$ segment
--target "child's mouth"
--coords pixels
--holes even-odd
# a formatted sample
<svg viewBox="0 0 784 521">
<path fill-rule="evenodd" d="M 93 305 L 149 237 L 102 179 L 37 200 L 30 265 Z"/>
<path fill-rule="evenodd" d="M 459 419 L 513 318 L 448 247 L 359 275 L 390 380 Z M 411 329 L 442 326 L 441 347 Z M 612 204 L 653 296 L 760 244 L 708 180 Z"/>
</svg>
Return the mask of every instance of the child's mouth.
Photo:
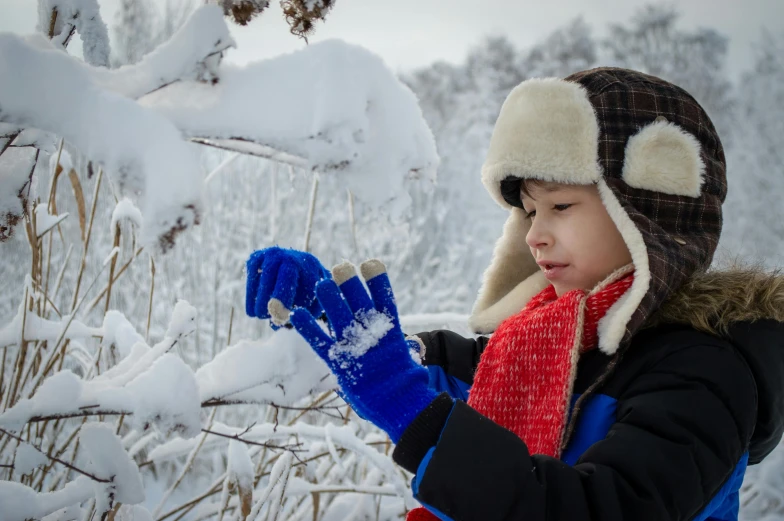
<svg viewBox="0 0 784 521">
<path fill-rule="evenodd" d="M 562 273 L 569 265 L 546 264 L 542 266 L 544 275 L 548 280 L 551 280 L 559 277 Z"/>
</svg>

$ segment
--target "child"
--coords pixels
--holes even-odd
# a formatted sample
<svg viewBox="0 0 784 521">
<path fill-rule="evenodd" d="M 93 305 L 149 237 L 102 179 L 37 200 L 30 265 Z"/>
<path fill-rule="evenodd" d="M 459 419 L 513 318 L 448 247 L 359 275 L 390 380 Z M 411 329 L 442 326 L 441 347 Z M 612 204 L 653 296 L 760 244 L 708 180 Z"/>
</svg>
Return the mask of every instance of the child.
<svg viewBox="0 0 784 521">
<path fill-rule="evenodd" d="M 289 320 L 336 374 L 343 395 L 360 415 L 384 429 L 396 444 L 392 458 L 414 474 L 413 494 L 425 507 L 411 511 L 407 519 L 500 520 L 737 520 L 739 490 L 747 465 L 760 462 L 780 441 L 784 425 L 784 278 L 752 270 L 708 272 L 721 233 L 721 206 L 726 194 L 725 160 L 720 140 L 707 114 L 687 92 L 660 79 L 625 69 L 600 68 L 574 74 L 564 79 L 531 79 L 514 88 L 501 108 L 481 177 L 496 202 L 511 210 L 469 321 L 476 332 L 493 336 L 468 340 L 448 331 L 423 332 L 406 341 L 400 328 L 388 279 L 380 261 L 369 261 L 360 266 L 371 296 L 348 263 L 319 278 L 314 291 L 297 285 L 313 261 L 279 249 L 250 258 L 248 287 L 248 314 L 270 317 L 280 326 Z M 425 369 L 412 360 L 407 348 L 416 340 Z M 331 326 L 327 333 L 314 320 L 324 310 Z"/>
</svg>

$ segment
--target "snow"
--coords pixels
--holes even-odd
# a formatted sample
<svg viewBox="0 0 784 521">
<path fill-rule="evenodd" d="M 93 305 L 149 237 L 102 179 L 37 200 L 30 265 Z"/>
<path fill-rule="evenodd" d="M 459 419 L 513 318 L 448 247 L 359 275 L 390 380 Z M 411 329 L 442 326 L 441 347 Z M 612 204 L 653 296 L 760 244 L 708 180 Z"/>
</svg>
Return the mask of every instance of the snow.
<svg viewBox="0 0 784 521">
<path fill-rule="evenodd" d="M 73 320 L 68 331 L 76 327 L 71 337 L 103 334 L 106 345 L 115 345 L 123 358 L 118 364 L 92 380 L 82 380 L 68 370 L 61 371 L 46 379 L 31 398 L 24 398 L 0 414 L 0 426 L 17 433 L 32 417 L 78 415 L 87 410 L 130 414 L 130 424 L 144 431 L 151 425 L 166 435 L 174 431 L 185 437 L 196 436 L 201 430 L 199 390 L 194 373 L 183 360 L 167 351 L 195 329 L 195 308 L 184 301 L 179 301 L 175 307 L 166 336 L 151 349 L 118 312 L 107 313 L 102 329 L 91 329 Z M 59 338 L 61 323 L 48 321 L 28 312 L 25 328 L 30 327 L 44 339 Z M 19 342 L 23 307 L 10 325 L 0 331 L 0 344 L 9 345 Z"/>
<path fill-rule="evenodd" d="M 112 214 L 110 225 L 110 233 L 114 233 L 115 228 L 118 223 L 122 221 L 129 221 L 135 226 L 140 229 L 143 223 L 143 219 L 141 211 L 135 206 L 131 200 L 126 197 L 118 202 Z"/>
<path fill-rule="evenodd" d="M 29 473 L 38 467 L 48 462 L 47 456 L 28 443 L 23 442 L 17 447 L 14 462 L 14 471 L 19 475 L 23 475 Z"/>
<path fill-rule="evenodd" d="M 144 207 L 145 223 L 142 242 L 158 244 L 163 250 L 170 246 L 167 234 L 190 226 L 197 220 L 201 205 L 201 168 L 198 159 L 171 123 L 161 116 L 143 108 L 133 101 L 102 89 L 93 80 L 90 67 L 57 50 L 39 37 L 22 38 L 12 34 L 0 34 L 0 104 L 3 108 L 3 121 L 27 127 L 33 127 L 60 135 L 86 155 L 120 177 L 129 190 L 144 189 Z M 13 176 L 22 176 L 17 169 Z M 49 88 L 56 83 L 57 89 Z"/>
<path fill-rule="evenodd" d="M 178 31 L 170 39 L 148 54 L 138 63 L 114 69 L 94 68 L 90 73 L 97 86 L 135 100 L 157 89 L 183 79 L 210 82 L 218 77 L 216 61 L 211 59 L 205 62 L 205 57 L 218 55 L 235 44 L 230 34 L 219 7 L 214 5 L 204 5 L 195 11 Z"/>
<path fill-rule="evenodd" d="M 116 245 L 104 259 L 102 263 L 103 266 L 105 266 L 111 262 L 113 258 L 115 258 L 120 252 L 120 247 Z"/>
<path fill-rule="evenodd" d="M 37 416 L 60 416 L 77 415 L 87 410 L 127 414 L 131 415 L 128 421 L 137 428 L 145 430 L 151 425 L 167 436 L 174 431 L 186 438 L 196 436 L 201 430 L 198 390 L 192 371 L 179 357 L 167 353 L 160 357 L 142 371 L 134 367 L 133 374 L 140 373 L 128 382 L 126 375 L 120 375 L 114 379 L 99 378 L 83 381 L 70 371 L 65 370 L 57 373 L 45 380 L 33 397 L 22 399 L 0 415 L 0 427 L 18 433 L 30 419 Z"/>
<path fill-rule="evenodd" d="M 83 53 L 85 61 L 91 65 L 107 67 L 109 63 L 109 56 L 110 52 L 108 30 L 100 15 L 100 10 L 97 0 L 38 0 L 38 10 L 39 18 L 37 31 L 48 36 L 52 11 L 57 10 L 56 22 L 54 28 L 54 35 L 61 41 L 74 26 L 80 35 L 83 44 Z"/>
<path fill-rule="evenodd" d="M 200 418 L 201 404 L 199 400 L 198 387 L 191 369 L 179 358 L 172 354 L 166 354 L 154 363 L 149 369 L 127 385 L 126 389 L 132 398 L 133 424 L 142 427 L 153 423 L 159 431 L 168 436 L 174 431 L 185 437 L 193 437 L 201 432 L 201 422 Z"/>
<path fill-rule="evenodd" d="M 187 336 L 195 330 L 196 324 L 197 310 L 185 300 L 178 300 L 175 305 L 170 322 L 169 326 L 166 332 L 166 337 L 175 338 Z"/>
<path fill-rule="evenodd" d="M 304 339 L 294 330 L 280 329 L 266 341 L 253 341 L 243 340 L 219 353 L 214 359 L 197 370 L 196 377 L 202 402 L 213 400 L 259 403 L 274 403 L 278 405 L 292 405 L 298 400 L 312 393 L 336 388 L 336 382 L 325 363 L 313 351 Z"/>
<path fill-rule="evenodd" d="M 83 426 L 79 435 L 81 444 L 88 457 L 90 472 L 97 477 L 112 481 L 109 485 L 96 483 L 96 487 L 107 487 L 107 493 L 112 493 L 116 501 L 125 504 L 136 504 L 142 502 L 145 497 L 142 481 L 138 467 L 125 451 L 119 438 L 109 425 L 101 423 L 88 423 Z M 105 511 L 98 508 L 99 513 Z"/>
<path fill-rule="evenodd" d="M 135 194 L 143 219 L 140 241 L 168 251 L 177 234 L 199 222 L 202 211 L 202 172 L 197 156 L 182 136 L 265 147 L 273 158 L 292 161 L 319 172 L 339 175 L 356 196 L 375 206 L 389 202 L 391 214 L 399 216 L 410 202 L 406 182 L 413 177 L 434 180 L 438 161 L 433 136 L 424 121 L 414 94 L 374 55 L 359 47 L 338 41 L 321 42 L 294 53 L 240 67 L 220 64 L 222 53 L 234 45 L 218 6 L 208 4 L 196 10 L 172 38 L 135 65 L 114 69 L 92 66 L 70 57 L 41 35 L 24 38 L 11 34 L 0 34 L 0 100 L 4 123 L 60 136 L 116 178 L 122 193 Z M 55 6 L 61 14 L 80 12 L 76 23 L 80 31 L 101 26 L 96 0 L 41 0 L 40 13 L 50 13 Z M 1 208 L 19 209 L 12 197 L 24 183 L 22 157 L 4 158 L 2 167 L 12 169 L 14 176 L 3 176 Z"/>
<path fill-rule="evenodd" d="M 416 504 L 404 478 L 389 456 L 380 453 L 356 435 L 357 424 L 351 424 L 339 427 L 334 425 L 318 426 L 306 424 L 300 422 L 290 426 L 267 423 L 256 425 L 248 429 L 228 426 L 216 421 L 210 430 L 230 436 L 239 435 L 245 440 L 259 442 L 287 441 L 292 436 L 316 442 L 329 440 L 335 445 L 348 450 L 360 456 L 383 472 L 387 483 L 391 485 L 397 494 L 404 499 L 408 508 L 413 508 Z M 174 439 L 155 448 L 148 456 L 151 461 L 158 463 L 177 457 L 188 454 L 199 441 L 198 439 Z M 230 441 L 226 438 L 214 436 L 207 438 L 201 449 L 225 445 Z M 315 447 L 315 442 L 311 447 L 311 452 Z M 346 465 L 345 458 L 342 464 Z"/>
<path fill-rule="evenodd" d="M 249 513 L 251 507 L 252 501 L 254 481 L 254 473 L 253 464 L 247 446 L 243 443 L 232 439 L 229 444 L 227 473 L 228 471 L 227 481 L 234 484 L 237 490 L 241 500 L 243 514 Z"/>
<path fill-rule="evenodd" d="M 328 356 L 333 361 L 341 360 L 347 358 L 357 358 L 366 354 L 371 348 L 375 347 L 378 343 L 393 327 L 392 319 L 387 315 L 373 310 L 366 317 L 362 317 L 359 321 L 355 321 L 344 331 L 345 339 L 337 343 L 330 348 Z"/>
<path fill-rule="evenodd" d="M 18 147 L 36 147 L 48 153 L 52 153 L 56 151 L 56 140 L 55 136 L 49 133 L 41 131 L 37 129 L 24 129 L 21 132 L 13 142 L 13 146 Z"/>
<path fill-rule="evenodd" d="M 77 519 L 81 519 L 84 514 L 82 509 L 77 504 L 54 511 L 50 514 L 43 517 L 41 521 L 71 521 Z"/>
<path fill-rule="evenodd" d="M 371 204 L 381 204 L 396 196 L 406 199 L 405 182 L 411 175 L 434 180 L 438 161 L 433 137 L 423 118 L 415 96 L 377 57 L 361 47 L 335 40 L 312 44 L 300 51 L 241 67 L 225 65 L 221 68 L 221 82 L 214 86 L 192 82 L 178 82 L 142 98 L 140 103 L 163 114 L 189 137 L 249 140 L 304 159 L 308 167 L 322 172 L 338 174 L 356 195 Z"/>
<path fill-rule="evenodd" d="M 136 343 L 145 344 L 144 339 L 134 328 L 123 314 L 115 310 L 109 310 L 104 317 L 102 328 L 103 345 L 109 346 L 114 345 L 118 350 L 123 359 L 129 356 Z M 150 348 L 146 344 L 141 347 Z"/>
<path fill-rule="evenodd" d="M 62 168 L 63 172 L 67 173 L 74 168 L 72 159 L 68 151 L 63 149 L 59 151 L 60 155 L 59 160 L 59 164 Z M 50 157 L 49 162 L 49 171 L 53 173 L 56 169 L 56 164 L 58 161 L 57 153 L 53 153 Z"/>
<path fill-rule="evenodd" d="M 153 521 L 153 518 L 148 510 L 141 506 L 137 505 L 127 505 L 123 504 L 115 517 L 115 521 Z"/>
<path fill-rule="evenodd" d="M 234 481 L 241 487 L 250 488 L 254 477 L 253 465 L 248 452 L 247 447 L 244 443 L 234 440 L 230 440 L 228 457 L 229 471 L 230 479 Z"/>
<path fill-rule="evenodd" d="M 30 311 L 25 313 L 24 302 L 20 302 L 17 313 L 13 319 L 0 330 L 0 348 L 18 343 L 22 337 L 22 323 L 25 322 L 24 340 L 43 340 L 54 342 L 61 336 L 63 329 L 67 326 L 64 338 L 69 339 L 83 339 L 95 336 L 100 336 L 102 330 L 98 328 L 91 328 L 76 320 L 70 320 L 70 315 L 64 315 L 58 320 L 51 320 L 43 318 Z"/>
<path fill-rule="evenodd" d="M 6 150 L 0 157 L 0 216 L 9 213 L 16 215 L 21 215 L 23 210 L 18 195 L 27 182 L 35 162 L 36 153 L 34 149 L 13 147 Z"/>
<path fill-rule="evenodd" d="M 0 503 L 3 507 L 3 521 L 25 521 L 29 519 L 38 519 L 56 511 L 87 500 L 93 496 L 93 481 L 83 475 L 66 484 L 62 489 L 53 492 L 45 493 L 38 493 L 34 490 L 24 485 L 15 482 L 0 480 Z"/>
<path fill-rule="evenodd" d="M 67 212 L 59 215 L 52 215 L 48 213 L 47 204 L 41 203 L 36 206 L 34 211 L 36 216 L 36 234 L 39 238 L 42 236 L 61 222 L 70 215 Z"/>
</svg>

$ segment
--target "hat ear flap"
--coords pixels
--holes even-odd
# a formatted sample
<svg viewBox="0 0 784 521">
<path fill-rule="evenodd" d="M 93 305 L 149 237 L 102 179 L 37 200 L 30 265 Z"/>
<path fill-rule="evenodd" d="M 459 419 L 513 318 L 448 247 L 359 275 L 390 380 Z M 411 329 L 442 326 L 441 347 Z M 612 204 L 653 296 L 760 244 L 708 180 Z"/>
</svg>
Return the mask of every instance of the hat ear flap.
<svg viewBox="0 0 784 521">
<path fill-rule="evenodd" d="M 701 157 L 701 148 L 697 139 L 677 125 L 669 122 L 662 117 L 658 117 L 654 122 L 644 127 L 628 140 L 625 151 L 622 178 L 629 186 L 673 195 L 687 196 L 696 198 L 700 196 L 701 188 L 704 181 L 705 165 Z"/>
</svg>

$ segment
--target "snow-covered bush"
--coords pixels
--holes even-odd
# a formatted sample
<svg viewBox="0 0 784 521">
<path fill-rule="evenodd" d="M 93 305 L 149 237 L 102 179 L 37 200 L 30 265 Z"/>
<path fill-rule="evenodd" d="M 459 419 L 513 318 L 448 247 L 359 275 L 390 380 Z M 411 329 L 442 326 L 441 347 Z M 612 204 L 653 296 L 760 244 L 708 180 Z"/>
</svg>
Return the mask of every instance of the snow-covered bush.
<svg viewBox="0 0 784 521">
<path fill-rule="evenodd" d="M 404 232 L 412 195 L 432 184 L 438 162 L 433 140 L 413 94 L 372 53 L 337 41 L 313 45 L 297 53 L 240 67 L 227 66 L 220 58 L 234 45 L 219 6 L 207 5 L 195 10 L 171 38 L 133 64 L 109 69 L 109 40 L 95 0 L 40 0 L 38 35 L 0 34 L 0 204 L 3 261 L 3 307 L 13 303 L 15 310 L 0 325 L 0 500 L 3 519 L 345 519 L 354 518 L 399 519 L 414 505 L 406 473 L 390 461 L 391 444 L 382 432 L 357 417 L 334 392 L 335 383 L 326 367 L 293 330 L 272 331 L 264 324 L 241 316 L 245 259 L 253 249 L 279 243 L 307 248 L 322 247 L 324 260 L 360 254 L 359 242 L 370 220 Z M 333 2 L 289 2 L 297 34 L 309 31 L 314 19 L 323 19 Z M 403 317 L 410 327 L 460 326 L 463 316 Z M 390 252 L 406 242 L 402 234 L 391 241 L 368 241 L 366 248 Z M 65 49 L 75 32 L 84 40 L 84 62 L 68 54 Z M 260 187 L 256 193 L 239 189 L 238 180 Z M 221 3 L 234 16 L 243 2 Z M 227 318 L 222 307 L 228 294 L 233 304 Z M 330 227 L 340 220 L 340 234 Z M 195 306 L 182 299 L 193 295 Z"/>
</svg>

